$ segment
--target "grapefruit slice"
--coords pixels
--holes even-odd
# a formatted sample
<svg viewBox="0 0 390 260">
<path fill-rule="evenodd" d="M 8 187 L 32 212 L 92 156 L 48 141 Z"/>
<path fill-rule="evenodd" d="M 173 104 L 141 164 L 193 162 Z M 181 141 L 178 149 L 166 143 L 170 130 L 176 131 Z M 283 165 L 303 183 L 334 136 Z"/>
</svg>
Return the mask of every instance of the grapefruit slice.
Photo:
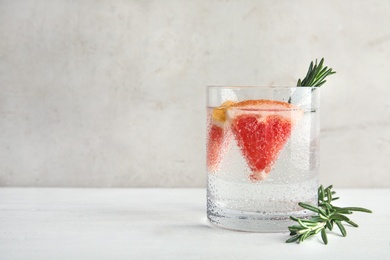
<svg viewBox="0 0 390 260">
<path fill-rule="evenodd" d="M 219 107 L 213 109 L 211 113 L 208 117 L 208 127 L 207 150 L 207 163 L 208 171 L 211 172 L 218 170 L 219 165 L 224 155 L 228 149 L 230 142 L 232 138 L 232 134 L 230 130 L 226 121 L 226 112 L 227 108 L 236 103 L 232 101 L 226 101 Z"/>
<path fill-rule="evenodd" d="M 278 158 L 279 154 L 289 139 L 292 130 L 297 121 L 301 118 L 303 111 L 299 108 L 291 104 L 285 102 L 268 100 L 246 100 L 235 104 L 229 107 L 228 113 L 229 121 L 231 121 L 231 130 L 244 157 L 252 173 L 249 178 L 253 181 L 259 181 L 265 179 L 272 169 L 272 166 Z"/>
</svg>

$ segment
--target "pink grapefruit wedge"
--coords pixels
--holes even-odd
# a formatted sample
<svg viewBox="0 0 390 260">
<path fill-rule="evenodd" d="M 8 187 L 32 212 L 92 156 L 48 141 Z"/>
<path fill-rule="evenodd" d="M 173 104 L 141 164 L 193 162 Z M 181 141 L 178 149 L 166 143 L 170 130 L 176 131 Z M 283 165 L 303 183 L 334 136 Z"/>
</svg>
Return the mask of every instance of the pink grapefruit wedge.
<svg viewBox="0 0 390 260">
<path fill-rule="evenodd" d="M 281 151 L 289 139 L 293 128 L 302 115 L 302 110 L 295 106 L 286 102 L 267 100 L 246 100 L 235 104 L 229 107 L 228 113 L 231 123 L 231 130 L 244 157 L 252 173 L 249 178 L 253 181 L 259 181 L 265 179 L 270 172 Z"/>
<path fill-rule="evenodd" d="M 220 107 L 214 108 L 211 114 L 208 119 L 208 127 L 207 150 L 207 163 L 208 171 L 211 172 L 218 170 L 221 161 L 224 155 L 228 149 L 232 136 L 231 132 L 227 124 L 226 119 L 226 112 L 227 108 L 236 103 L 232 101 L 225 101 Z"/>
</svg>

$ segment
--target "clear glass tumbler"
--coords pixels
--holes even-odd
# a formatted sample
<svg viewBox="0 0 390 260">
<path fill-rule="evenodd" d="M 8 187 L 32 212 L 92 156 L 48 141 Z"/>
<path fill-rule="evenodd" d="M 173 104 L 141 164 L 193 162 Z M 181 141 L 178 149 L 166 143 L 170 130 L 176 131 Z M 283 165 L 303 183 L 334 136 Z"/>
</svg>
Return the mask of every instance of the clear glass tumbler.
<svg viewBox="0 0 390 260">
<path fill-rule="evenodd" d="M 310 217 L 311 213 L 299 206 L 298 201 L 316 205 L 319 173 L 319 137 L 320 127 L 319 123 L 320 89 L 311 87 L 235 87 L 209 86 L 207 90 L 207 171 L 208 178 L 207 197 L 207 214 L 209 221 L 217 226 L 234 230 L 262 232 L 288 232 L 287 226 L 294 224 L 288 216 L 303 217 Z"/>
</svg>

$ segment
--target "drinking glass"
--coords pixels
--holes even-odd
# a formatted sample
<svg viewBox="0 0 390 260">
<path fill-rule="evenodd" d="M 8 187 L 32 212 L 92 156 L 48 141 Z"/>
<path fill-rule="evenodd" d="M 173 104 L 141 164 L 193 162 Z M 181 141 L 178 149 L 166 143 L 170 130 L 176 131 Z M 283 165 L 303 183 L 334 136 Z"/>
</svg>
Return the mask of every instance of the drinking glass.
<svg viewBox="0 0 390 260">
<path fill-rule="evenodd" d="M 267 232 L 288 232 L 287 227 L 293 224 L 289 217 L 310 217 L 312 213 L 300 207 L 297 202 L 302 202 L 317 205 L 317 195 L 319 172 L 319 161 L 320 127 L 319 123 L 320 89 L 312 87 L 278 87 L 242 86 L 238 87 L 224 86 L 208 86 L 207 92 L 207 215 L 210 222 L 217 226 L 228 229 L 244 231 Z"/>
</svg>

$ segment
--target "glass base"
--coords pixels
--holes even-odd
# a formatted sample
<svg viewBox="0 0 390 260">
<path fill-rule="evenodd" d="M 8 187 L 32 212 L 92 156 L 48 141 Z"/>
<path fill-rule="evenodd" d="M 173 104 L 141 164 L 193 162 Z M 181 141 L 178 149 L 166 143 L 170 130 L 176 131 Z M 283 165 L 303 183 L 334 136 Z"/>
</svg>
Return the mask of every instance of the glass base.
<svg viewBox="0 0 390 260">
<path fill-rule="evenodd" d="M 256 232 L 265 233 L 285 233 L 289 232 L 288 228 L 289 226 L 297 224 L 296 222 L 291 220 L 290 216 L 301 218 L 310 218 L 313 214 L 308 214 L 306 210 L 301 211 L 297 212 L 277 213 L 265 213 L 249 212 L 237 211 L 228 209 L 220 208 L 213 206 L 212 209 L 208 208 L 207 212 L 207 216 L 211 224 L 215 225 L 219 227 L 231 230 L 240 231 Z"/>
</svg>

